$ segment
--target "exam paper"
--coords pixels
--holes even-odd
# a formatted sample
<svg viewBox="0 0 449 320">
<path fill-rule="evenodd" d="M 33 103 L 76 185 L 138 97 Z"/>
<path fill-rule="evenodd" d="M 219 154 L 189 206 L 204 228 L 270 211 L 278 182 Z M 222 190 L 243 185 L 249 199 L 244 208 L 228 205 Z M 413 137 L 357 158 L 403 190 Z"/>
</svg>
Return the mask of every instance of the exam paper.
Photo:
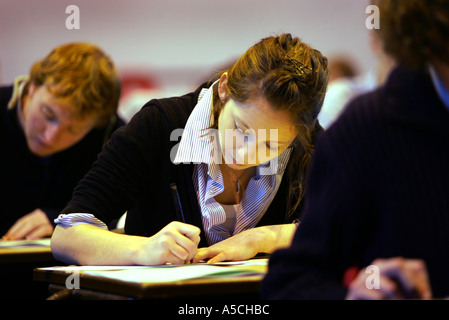
<svg viewBox="0 0 449 320">
<path fill-rule="evenodd" d="M 39 268 L 39 270 L 54 271 L 61 271 L 69 273 L 78 272 L 87 275 L 129 282 L 146 283 L 160 283 L 199 278 L 210 277 L 243 276 L 264 274 L 267 263 L 267 259 L 252 260 L 236 262 L 228 262 L 213 264 L 204 263 L 180 265 L 144 266 L 75 266 L 53 267 Z"/>
<path fill-rule="evenodd" d="M 50 246 L 50 238 L 45 238 L 47 239 L 26 240 L 22 240 L 6 241 L 0 240 L 0 248 L 11 247 L 15 247 L 36 246 Z"/>
<path fill-rule="evenodd" d="M 146 266 L 78 266 L 73 265 L 69 266 L 58 266 L 48 267 L 38 268 L 39 270 L 50 271 L 54 271 L 75 272 L 96 271 L 113 271 L 129 269 L 130 270 L 140 268 L 149 268 Z"/>
<path fill-rule="evenodd" d="M 258 272 L 251 271 L 234 267 L 228 267 L 203 264 L 192 264 L 179 266 L 169 265 L 154 267 L 150 267 L 134 269 L 126 269 L 114 271 L 87 271 L 83 273 L 94 276 L 99 276 L 122 281 L 144 283 L 159 283 L 176 281 L 190 279 L 217 276 L 236 276 L 243 275 L 258 274 Z"/>
</svg>

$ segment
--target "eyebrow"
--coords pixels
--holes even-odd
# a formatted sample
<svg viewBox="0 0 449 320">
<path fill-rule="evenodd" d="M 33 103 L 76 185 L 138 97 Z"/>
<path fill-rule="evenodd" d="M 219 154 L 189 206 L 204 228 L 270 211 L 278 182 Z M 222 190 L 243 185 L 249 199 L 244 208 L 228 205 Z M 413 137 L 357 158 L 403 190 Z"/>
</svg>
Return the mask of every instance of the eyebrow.
<svg viewBox="0 0 449 320">
<path fill-rule="evenodd" d="M 244 122 L 239 119 L 234 115 L 233 116 L 235 122 L 238 122 L 239 125 L 241 125 L 247 129 L 250 129 L 250 127 Z M 290 144 L 290 142 L 284 141 L 277 141 L 278 145 L 279 146 L 285 144 Z M 272 141 L 265 141 L 266 145 L 270 145 L 268 144 Z M 270 128 L 269 130 L 271 130 Z"/>
<path fill-rule="evenodd" d="M 245 122 L 239 119 L 234 115 L 233 114 L 234 121 L 237 122 L 238 122 L 238 124 L 246 128 L 250 128 Z"/>
<path fill-rule="evenodd" d="M 54 115 L 55 113 L 50 106 L 45 103 L 42 103 L 41 105 L 43 109 L 47 111 L 52 113 Z"/>
</svg>

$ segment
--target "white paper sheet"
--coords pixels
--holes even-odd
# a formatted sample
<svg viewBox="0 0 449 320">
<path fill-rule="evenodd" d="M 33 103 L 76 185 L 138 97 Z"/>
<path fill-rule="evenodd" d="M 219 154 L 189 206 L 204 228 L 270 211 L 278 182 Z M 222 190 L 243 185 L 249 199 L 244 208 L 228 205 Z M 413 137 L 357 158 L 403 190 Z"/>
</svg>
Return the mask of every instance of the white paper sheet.
<svg viewBox="0 0 449 320">
<path fill-rule="evenodd" d="M 56 271 L 63 271 L 69 273 L 79 272 L 88 275 L 130 282 L 147 283 L 162 283 L 189 279 L 209 277 L 220 277 L 249 275 L 264 274 L 258 266 L 266 266 L 268 259 L 255 259 L 257 260 L 211 264 L 202 263 L 181 265 L 143 266 L 73 266 L 57 267 L 39 268 L 39 270 Z"/>
<path fill-rule="evenodd" d="M 11 247 L 15 247 L 34 246 L 50 246 L 50 238 L 45 238 L 47 239 L 28 240 L 24 240 L 6 241 L 0 240 L 0 248 Z"/>
<path fill-rule="evenodd" d="M 137 269 L 129 269 L 114 271 L 86 271 L 85 274 L 96 276 L 106 277 L 112 279 L 130 282 L 147 283 L 160 283 L 176 281 L 189 279 L 200 278 L 215 276 L 233 276 L 255 274 L 255 272 L 250 271 L 233 267 L 225 267 L 203 264 L 190 264 L 192 265 L 174 266 L 152 267 Z"/>
</svg>

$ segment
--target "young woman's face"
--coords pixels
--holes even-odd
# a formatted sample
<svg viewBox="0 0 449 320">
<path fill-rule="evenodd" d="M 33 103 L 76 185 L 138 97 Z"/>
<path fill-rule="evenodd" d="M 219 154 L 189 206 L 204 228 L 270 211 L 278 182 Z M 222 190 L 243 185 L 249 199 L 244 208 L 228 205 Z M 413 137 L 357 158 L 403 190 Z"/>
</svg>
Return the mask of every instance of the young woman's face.
<svg viewBox="0 0 449 320">
<path fill-rule="evenodd" d="M 24 103 L 22 112 L 22 125 L 30 151 L 36 155 L 42 157 L 46 157 L 69 148 L 81 140 L 95 125 L 95 120 L 92 116 L 85 119 L 81 119 L 74 117 L 70 109 L 57 103 L 45 85 L 37 87 L 30 83 L 29 91 Z"/>
<path fill-rule="evenodd" d="M 228 99 L 223 108 L 220 114 L 218 122 L 218 128 L 220 144 L 224 162 L 230 167 L 237 170 L 241 170 L 264 163 L 278 156 L 290 146 L 297 134 L 294 126 L 290 118 L 286 112 L 274 110 L 264 98 L 260 98 L 244 103 L 240 103 L 232 99 Z M 219 92 L 220 98 L 227 97 L 221 93 L 219 87 Z"/>
</svg>

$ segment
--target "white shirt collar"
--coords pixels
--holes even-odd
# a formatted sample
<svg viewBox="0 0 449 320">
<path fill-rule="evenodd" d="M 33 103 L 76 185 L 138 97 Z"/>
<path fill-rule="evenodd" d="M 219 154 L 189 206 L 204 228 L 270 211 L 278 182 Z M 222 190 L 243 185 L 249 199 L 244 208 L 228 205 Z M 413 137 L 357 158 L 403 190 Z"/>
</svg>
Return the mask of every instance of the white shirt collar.
<svg viewBox="0 0 449 320">
<path fill-rule="evenodd" d="M 213 85 L 206 91 L 202 90 L 199 97 L 199 101 L 193 110 L 187 121 L 186 125 L 182 132 L 181 140 L 173 162 L 174 164 L 185 163 L 205 163 L 209 164 L 211 160 L 212 148 L 212 144 L 210 140 L 210 136 L 208 131 L 211 121 L 211 113 Z"/>
</svg>

